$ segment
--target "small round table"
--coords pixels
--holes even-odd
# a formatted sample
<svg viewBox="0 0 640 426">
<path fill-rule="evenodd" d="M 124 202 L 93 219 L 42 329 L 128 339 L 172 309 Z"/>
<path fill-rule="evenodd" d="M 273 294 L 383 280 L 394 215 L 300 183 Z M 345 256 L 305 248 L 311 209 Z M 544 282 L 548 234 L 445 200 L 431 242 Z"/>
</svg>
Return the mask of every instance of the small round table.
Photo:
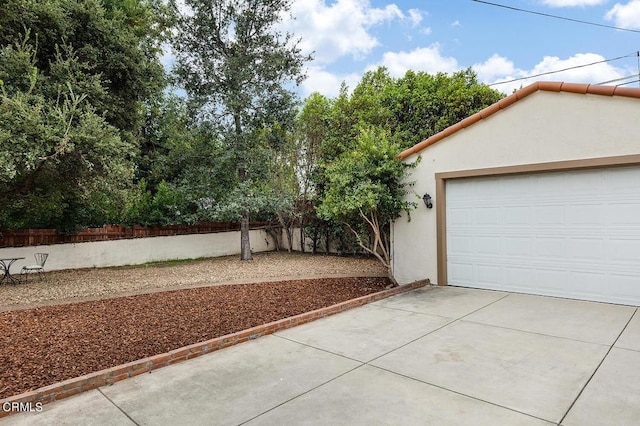
<svg viewBox="0 0 640 426">
<path fill-rule="evenodd" d="M 10 268 L 13 263 L 18 260 L 25 259 L 24 257 L 18 257 L 14 258 L 4 258 L 0 259 L 0 272 L 4 271 L 2 277 L 0 280 L 0 285 L 6 280 L 8 280 L 15 284 L 19 283 L 19 280 L 13 277 L 10 272 Z"/>
</svg>

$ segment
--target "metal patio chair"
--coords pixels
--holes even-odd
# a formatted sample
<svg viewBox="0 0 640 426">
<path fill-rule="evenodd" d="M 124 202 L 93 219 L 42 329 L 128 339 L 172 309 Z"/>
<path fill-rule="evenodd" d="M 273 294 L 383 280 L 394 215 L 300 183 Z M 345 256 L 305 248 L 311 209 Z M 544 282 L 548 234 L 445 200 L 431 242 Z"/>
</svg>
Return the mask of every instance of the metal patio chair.
<svg viewBox="0 0 640 426">
<path fill-rule="evenodd" d="M 21 270 L 20 274 L 24 277 L 24 282 L 27 282 L 27 278 L 30 273 L 36 273 L 40 274 L 44 273 L 44 266 L 46 261 L 48 257 L 48 253 L 35 253 L 34 256 L 37 264 L 28 265 L 24 266 Z M 42 275 L 40 275 L 40 279 L 42 279 Z"/>
</svg>

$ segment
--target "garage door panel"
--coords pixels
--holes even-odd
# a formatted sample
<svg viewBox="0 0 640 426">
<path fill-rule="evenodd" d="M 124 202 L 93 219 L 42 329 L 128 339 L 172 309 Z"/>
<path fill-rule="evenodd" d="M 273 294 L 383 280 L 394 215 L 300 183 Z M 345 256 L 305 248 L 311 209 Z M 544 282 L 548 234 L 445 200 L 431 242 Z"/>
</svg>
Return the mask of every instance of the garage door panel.
<svg viewBox="0 0 640 426">
<path fill-rule="evenodd" d="M 521 291 L 530 288 L 531 284 L 531 275 L 532 271 L 531 268 L 524 268 L 520 267 L 506 266 L 503 271 L 504 281 L 506 288 L 512 291 Z"/>
<path fill-rule="evenodd" d="M 501 280 L 502 269 L 499 265 L 483 264 L 476 265 L 477 275 L 477 282 L 483 285 L 491 286 L 491 284 L 497 281 Z"/>
<path fill-rule="evenodd" d="M 448 222 L 453 226 L 472 225 L 473 210 L 468 208 L 451 208 L 448 213 Z"/>
<path fill-rule="evenodd" d="M 475 249 L 475 254 L 482 256 L 490 256 L 495 257 L 500 256 L 501 252 L 500 238 L 495 236 L 480 235 L 475 240 L 476 244 Z"/>
<path fill-rule="evenodd" d="M 561 181 L 567 193 L 579 194 L 578 193 L 586 194 L 591 196 L 600 192 L 603 188 L 603 172 L 601 171 L 588 170 L 587 171 L 558 174 L 559 178 L 555 181 Z"/>
<path fill-rule="evenodd" d="M 505 215 L 505 223 L 509 225 L 529 225 L 531 221 L 531 210 L 529 206 L 505 206 L 503 211 Z"/>
<path fill-rule="evenodd" d="M 473 245 L 473 239 L 466 236 L 456 236 L 451 238 L 449 242 L 450 246 L 450 251 L 453 256 L 461 254 L 473 254 L 472 243 Z"/>
<path fill-rule="evenodd" d="M 604 249 L 604 238 L 570 238 L 567 242 L 565 254 L 564 252 L 565 257 L 572 259 L 588 261 L 595 261 L 602 260 L 606 253 Z"/>
<path fill-rule="evenodd" d="M 565 294 L 567 289 L 567 271 L 561 270 L 537 270 L 533 271 L 532 276 L 533 282 L 535 282 L 543 292 L 549 295 L 554 295 Z"/>
<path fill-rule="evenodd" d="M 532 242 L 533 238 L 513 236 L 503 238 L 503 247 L 504 248 L 503 255 L 505 256 L 528 256 L 532 254 Z"/>
<path fill-rule="evenodd" d="M 608 242 L 608 252 L 612 260 L 623 262 L 631 262 L 635 264 L 640 261 L 640 240 L 622 239 L 611 238 Z"/>
<path fill-rule="evenodd" d="M 567 207 L 565 223 L 566 226 L 570 226 L 575 225 L 579 226 L 588 225 L 604 225 L 603 218 L 604 216 L 603 211 L 605 206 L 590 204 L 580 203 L 582 204 L 572 204 Z"/>
<path fill-rule="evenodd" d="M 611 208 L 612 212 L 609 216 L 609 224 L 617 226 L 626 226 L 630 225 L 634 226 L 638 226 L 640 214 L 640 203 L 629 202 L 627 203 L 612 203 Z"/>
<path fill-rule="evenodd" d="M 534 206 L 534 217 L 533 224 L 538 225 L 556 225 L 560 226 L 564 225 L 564 205 L 554 205 Z"/>
<path fill-rule="evenodd" d="M 447 264 L 449 284 L 465 286 L 640 305 L 640 167 L 621 168 L 541 174 L 448 180 L 446 184 L 447 195 Z"/>
<path fill-rule="evenodd" d="M 474 265 L 469 263 L 461 263 L 453 261 L 450 263 L 450 267 L 451 279 L 453 280 L 461 285 L 473 285 L 475 281 L 474 269 Z"/>
<path fill-rule="evenodd" d="M 575 270 L 570 272 L 568 283 L 568 289 L 579 297 L 591 300 L 598 300 L 607 293 L 606 284 L 609 280 L 607 274 L 595 272 L 587 272 Z"/>
<path fill-rule="evenodd" d="M 498 225 L 500 216 L 500 209 L 493 207 L 479 207 L 475 209 L 475 223 L 483 225 Z"/>
<path fill-rule="evenodd" d="M 537 258 L 546 259 L 555 259 L 559 257 L 564 256 L 565 250 L 565 238 L 549 237 L 536 237 L 534 244 L 534 254 Z"/>
<path fill-rule="evenodd" d="M 507 180 L 499 179 L 500 184 L 498 185 L 501 192 L 502 196 L 506 198 L 510 198 L 514 195 L 521 194 L 526 194 L 530 193 L 532 184 L 530 179 L 528 177 L 518 176 L 513 179 Z M 485 193 L 484 189 L 478 189 L 484 193 Z M 490 192 L 488 195 L 486 196 L 491 196 Z"/>
<path fill-rule="evenodd" d="M 621 168 L 617 169 L 610 169 L 606 178 L 606 186 L 608 194 L 627 194 L 632 195 L 640 193 L 640 182 L 638 179 L 638 175 L 637 171 L 631 168 Z"/>
<path fill-rule="evenodd" d="M 540 197 L 540 200 L 564 200 L 567 189 L 565 185 L 557 185 L 559 174 L 557 173 L 545 173 L 532 177 L 532 181 L 535 182 L 533 189 L 535 193 L 530 196 L 536 196 Z"/>
</svg>

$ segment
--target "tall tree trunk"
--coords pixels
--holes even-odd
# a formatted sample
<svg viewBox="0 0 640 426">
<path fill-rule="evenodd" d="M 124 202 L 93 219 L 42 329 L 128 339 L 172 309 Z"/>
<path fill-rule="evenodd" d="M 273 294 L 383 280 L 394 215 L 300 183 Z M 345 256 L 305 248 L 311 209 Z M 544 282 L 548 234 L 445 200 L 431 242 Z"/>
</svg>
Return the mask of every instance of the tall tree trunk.
<svg viewBox="0 0 640 426">
<path fill-rule="evenodd" d="M 249 230 L 249 215 L 248 211 L 243 211 L 241 219 L 241 260 L 252 260 Z M 233 115 L 235 127 L 235 131 L 237 138 L 236 144 L 244 145 L 243 138 L 242 120 L 239 112 L 235 111 Z M 237 171 L 240 182 L 244 182 L 248 179 L 246 166 L 243 158 L 238 165 Z M 243 147 L 244 146 L 236 146 L 236 150 Z"/>
<path fill-rule="evenodd" d="M 242 215 L 241 222 L 241 260 L 252 260 L 252 256 L 251 252 L 249 230 L 249 213 L 245 211 Z"/>
<path fill-rule="evenodd" d="M 330 253 L 330 242 L 331 244 L 330 235 L 330 230 L 328 224 L 326 224 L 325 227 L 325 253 L 328 254 Z"/>
</svg>

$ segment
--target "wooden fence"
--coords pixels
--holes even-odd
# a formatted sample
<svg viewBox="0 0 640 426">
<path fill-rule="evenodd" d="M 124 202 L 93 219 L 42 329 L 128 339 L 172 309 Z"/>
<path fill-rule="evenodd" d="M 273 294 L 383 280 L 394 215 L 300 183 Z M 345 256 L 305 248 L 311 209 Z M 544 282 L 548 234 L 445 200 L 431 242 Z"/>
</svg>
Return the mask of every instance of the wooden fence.
<svg viewBox="0 0 640 426">
<path fill-rule="evenodd" d="M 235 222 L 206 222 L 190 225 L 142 226 L 126 227 L 122 225 L 105 225 L 100 228 L 86 228 L 74 234 L 61 234 L 54 229 L 32 229 L 4 230 L 0 231 L 0 247 L 15 247 L 98 241 L 103 241 L 146 237 L 212 233 L 240 230 L 240 224 Z M 270 222 L 250 222 L 250 229 L 263 229 L 269 226 Z"/>
</svg>

